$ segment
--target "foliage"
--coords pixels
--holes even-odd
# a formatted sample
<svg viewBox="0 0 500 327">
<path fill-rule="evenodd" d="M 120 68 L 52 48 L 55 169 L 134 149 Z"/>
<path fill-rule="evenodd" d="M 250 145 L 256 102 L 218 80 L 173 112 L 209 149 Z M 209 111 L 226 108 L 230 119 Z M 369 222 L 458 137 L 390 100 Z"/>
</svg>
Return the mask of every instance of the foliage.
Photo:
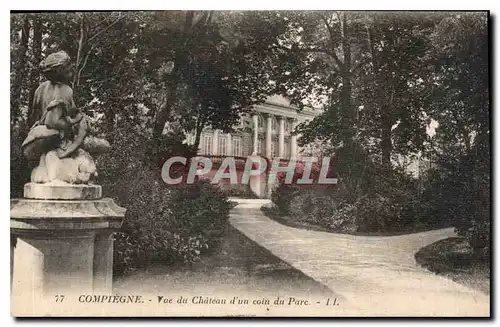
<svg viewBox="0 0 500 327">
<path fill-rule="evenodd" d="M 166 156 L 192 153 L 192 149 L 186 145 L 175 135 L 164 135 L 159 143 L 145 137 L 144 133 L 132 132 L 127 124 L 116 130 L 112 150 L 99 158 L 100 170 L 99 182 L 102 186 L 106 196 L 111 196 L 120 204 L 128 209 L 123 227 L 115 236 L 115 270 L 121 272 L 159 262 L 166 263 L 191 263 L 197 260 L 202 253 L 213 248 L 225 231 L 230 206 L 226 196 L 216 187 L 202 181 L 193 185 L 181 185 L 177 187 L 169 187 L 161 180 L 161 164 Z"/>
<path fill-rule="evenodd" d="M 459 235 L 466 237 L 471 247 L 484 255 L 489 253 L 491 237 L 490 225 L 491 215 L 490 172 L 489 161 L 483 157 L 484 153 L 477 155 L 467 155 L 454 160 L 445 156 L 439 159 L 441 163 L 428 178 L 422 201 L 428 203 L 427 214 L 439 217 L 445 217 L 453 223 Z M 482 163 L 489 163 L 484 167 Z"/>
<path fill-rule="evenodd" d="M 259 197 L 251 188 L 249 184 L 231 184 L 227 185 L 222 185 L 221 187 L 224 194 L 229 197 L 232 197 L 248 199 L 255 199 L 259 198 Z"/>
<path fill-rule="evenodd" d="M 429 36 L 435 24 L 444 14 L 425 13 L 413 14 L 342 12 L 323 11 L 317 12 L 304 11 L 300 12 L 273 12 L 254 16 L 264 28 L 269 29 L 270 37 L 275 37 L 273 44 L 267 48 L 290 64 L 285 67 L 285 75 L 292 78 L 279 78 L 275 80 L 295 104 L 318 104 L 318 99 L 324 103 L 324 112 L 311 123 L 300 125 L 301 143 L 306 144 L 317 139 L 328 141 L 334 150 L 344 147 L 351 152 L 355 143 L 364 148 L 368 148 L 389 166 L 392 154 L 406 154 L 422 147 L 425 140 L 426 117 L 420 113 L 423 88 L 420 84 L 427 74 L 420 64 L 429 46 Z M 269 24 L 270 16 L 274 24 Z M 397 128 L 393 129 L 394 124 L 399 124 Z"/>
<path fill-rule="evenodd" d="M 335 232 L 358 233 L 387 233 L 420 231 L 438 227 L 449 226 L 451 222 L 434 215 L 427 211 L 426 201 L 415 180 L 402 171 L 394 171 L 389 173 L 382 167 L 366 159 L 361 161 L 364 165 L 362 178 L 344 178 L 340 184 L 335 187 L 320 187 L 320 185 L 311 185 L 307 187 L 296 185 L 288 185 L 282 182 L 272 194 L 272 199 L 281 215 L 286 216 L 290 219 L 321 227 L 327 230 Z M 343 167 L 340 159 L 338 169 Z"/>
<path fill-rule="evenodd" d="M 490 134 L 490 114 L 488 64 L 489 60 L 487 16 L 483 13 L 465 13 L 453 15 L 442 20 L 432 35 L 433 48 L 429 55 L 433 64 L 434 84 L 432 98 L 429 102 L 433 113 L 439 120 L 439 127 L 436 131 L 435 155 L 438 170 L 436 174 L 438 178 L 431 189 L 437 190 L 435 198 L 435 208 L 442 214 L 453 218 L 459 235 L 465 235 L 473 249 L 488 255 L 490 248 L 491 173 Z"/>
<path fill-rule="evenodd" d="M 289 214 L 290 210 L 290 205 L 293 200 L 295 195 L 296 195 L 300 192 L 300 188 L 298 186 L 291 184 L 286 184 L 282 183 L 272 192 L 271 197 L 272 202 L 276 205 L 278 209 L 281 214 L 285 215 Z"/>
<path fill-rule="evenodd" d="M 225 195 L 218 186 L 213 186 L 209 181 L 201 180 L 198 183 L 181 188 L 174 195 L 172 199 L 172 211 L 176 220 L 177 231 L 182 234 L 186 232 L 199 234 L 210 238 L 219 236 L 223 233 L 229 214 L 230 205 Z"/>
<path fill-rule="evenodd" d="M 167 189 L 159 183 L 155 176 L 142 171 L 133 182 L 133 186 L 126 190 L 130 199 L 127 203 L 127 215 L 123 229 L 115 236 L 115 268 L 119 271 L 136 268 L 158 262 L 165 264 L 174 263 L 191 263 L 199 259 L 200 255 L 216 246 L 220 237 L 225 233 L 230 205 L 224 195 L 214 186 L 202 182 L 176 189 Z"/>
<path fill-rule="evenodd" d="M 271 199 L 276 205 L 279 211 L 284 215 L 289 214 L 290 208 L 295 195 L 300 194 L 302 189 L 316 188 L 322 191 L 320 192 L 328 192 L 328 190 L 335 187 L 335 185 L 318 185 L 317 183 L 321 168 L 321 166 L 317 163 L 308 163 L 301 161 L 294 161 L 294 172 L 291 181 L 287 184 L 287 174 L 284 172 L 279 172 L 276 177 L 277 183 L 278 185 L 271 194 Z M 331 160 L 328 169 L 327 177 L 331 178 L 335 175 L 333 167 L 333 160 Z M 298 184 L 297 181 L 304 178 L 308 178 L 312 180 L 314 184 Z M 311 168 L 309 176 L 304 176 L 304 172 L 306 168 L 306 165 L 311 165 Z M 291 162 L 287 161 L 281 161 L 279 165 L 280 167 L 289 166 Z"/>
<path fill-rule="evenodd" d="M 202 11 L 164 11 L 160 12 L 47 13 L 11 15 L 11 62 L 12 122 L 30 124 L 30 98 L 41 80 L 37 64 L 50 53 L 60 50 L 68 51 L 75 66 L 75 77 L 71 84 L 75 92 L 75 102 L 89 114 L 100 120 L 100 130 L 106 134 L 111 133 L 118 121 L 124 119 L 133 121 L 136 125 L 153 133 L 154 137 L 160 137 L 167 123 L 178 122 L 185 132 L 199 131 L 208 126 L 230 132 L 242 112 L 250 110 L 250 105 L 260 102 L 275 91 L 264 76 L 270 67 L 267 53 L 253 47 L 247 39 L 248 27 L 244 23 L 236 34 L 232 31 L 243 18 L 237 13 Z M 275 62 L 274 72 L 279 72 L 279 63 Z M 31 38 L 30 33 L 40 35 L 39 39 Z"/>
<path fill-rule="evenodd" d="M 301 142 L 322 141 L 336 157 L 340 185 L 336 192 L 345 193 L 347 197 L 337 194 L 329 200 L 318 198 L 319 203 L 311 203 L 311 191 L 281 185 L 274 197 L 282 213 L 314 220 L 303 207 L 318 211 L 315 222 L 327 226 L 334 212 L 340 212 L 344 206 L 362 230 L 423 229 L 455 225 L 460 236 L 464 235 L 478 252 L 488 253 L 490 238 L 490 155 L 488 57 L 488 29 L 486 13 L 428 13 L 395 15 L 391 13 L 317 13 L 303 12 L 300 20 L 293 14 L 286 16 L 297 25 L 295 30 L 301 37 L 290 39 L 290 52 L 316 62 L 322 73 L 314 73 L 319 86 L 314 91 L 328 99 L 324 113 L 308 124 L 302 124 L 298 130 L 302 135 Z M 417 180 L 404 174 L 394 163 L 398 156 L 421 158 L 434 166 L 431 170 L 422 172 Z M 429 133 L 429 123 L 433 120 L 437 128 Z M 319 211 L 318 206 L 330 207 Z"/>
<path fill-rule="evenodd" d="M 34 167 L 33 164 L 27 161 L 22 153 L 21 149 L 21 145 L 24 139 L 24 135 L 20 134 L 19 129 L 14 129 L 12 132 L 10 146 L 10 165 L 11 169 L 10 174 L 10 194 L 11 198 L 15 198 L 22 197 L 23 193 L 24 185 L 30 178 L 31 170 Z"/>
</svg>

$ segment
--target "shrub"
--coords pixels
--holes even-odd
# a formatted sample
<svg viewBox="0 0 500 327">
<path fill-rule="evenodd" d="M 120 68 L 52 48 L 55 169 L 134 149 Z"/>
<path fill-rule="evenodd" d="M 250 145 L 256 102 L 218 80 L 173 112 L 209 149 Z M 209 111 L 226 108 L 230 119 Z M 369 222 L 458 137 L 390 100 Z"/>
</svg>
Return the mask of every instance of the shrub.
<svg viewBox="0 0 500 327">
<path fill-rule="evenodd" d="M 409 231 L 417 230 L 425 225 L 412 216 L 416 205 L 414 201 L 417 191 L 414 181 L 403 173 L 396 170 L 388 174 L 374 165 L 367 168 L 365 179 L 342 178 L 340 185 L 330 186 L 310 185 L 306 187 L 295 185 L 288 185 L 281 183 L 272 195 L 272 199 L 282 216 L 288 216 L 295 221 L 300 221 L 325 228 L 333 232 L 351 233 L 356 232 L 371 233 Z"/>
<path fill-rule="evenodd" d="M 226 196 L 218 186 L 210 184 L 210 182 L 205 180 L 200 180 L 195 184 L 186 186 L 177 190 L 173 194 L 171 208 L 174 219 L 175 219 L 176 231 L 182 235 L 201 235 L 211 240 L 220 236 L 224 233 L 231 206 Z"/>
<path fill-rule="evenodd" d="M 201 180 L 193 185 L 182 185 L 175 187 L 167 187 L 161 179 L 160 169 L 151 145 L 139 135 L 131 133 L 115 133 L 112 151 L 101 158 L 103 164 L 100 179 L 105 193 L 127 209 L 126 217 L 122 228 L 115 236 L 114 266 L 116 273 L 122 273 L 128 270 L 147 266 L 155 263 L 170 264 L 175 262 L 189 264 L 197 260 L 203 252 L 215 247 L 226 227 L 230 205 L 227 198 L 217 186 L 213 186 Z M 183 149 L 183 144 L 176 144 L 175 149 Z M 166 151 L 155 152 L 163 155 Z M 141 146 L 136 145 L 143 140 Z"/>
<path fill-rule="evenodd" d="M 473 249 L 477 257 L 486 259 L 489 255 L 490 251 L 490 236 L 491 230 L 490 221 L 482 220 L 473 220 L 467 230 L 463 231 L 459 229 L 459 235 L 464 235 L 467 240 L 469 244 Z"/>
<path fill-rule="evenodd" d="M 402 227 L 401 220 L 402 203 L 395 201 L 389 197 L 379 194 L 374 194 L 372 195 L 366 195 L 361 197 L 354 205 L 356 209 L 358 229 L 359 232 L 384 232 L 401 231 Z"/>
<path fill-rule="evenodd" d="M 467 153 L 458 155 L 453 153 L 443 153 L 437 159 L 435 169 L 430 171 L 424 183 L 424 189 L 422 193 L 422 203 L 428 203 L 422 211 L 428 216 L 433 216 L 455 227 L 457 234 L 466 238 L 469 244 L 475 251 L 478 256 L 487 256 L 490 251 L 490 219 L 491 198 L 490 193 L 490 167 L 489 144 L 478 143 Z"/>
<path fill-rule="evenodd" d="M 290 207 L 291 203 L 295 196 L 299 194 L 300 188 L 295 185 L 282 183 L 271 193 L 271 200 L 276 204 L 277 208 L 282 215 L 286 215 L 290 213 Z"/>
<path fill-rule="evenodd" d="M 11 198 L 17 198 L 23 196 L 24 184 L 30 181 L 31 170 L 36 166 L 34 165 L 39 163 L 37 162 L 30 162 L 26 160 L 21 150 L 21 146 L 25 136 L 20 132 L 20 128 L 14 128 L 11 133 L 10 154 L 10 186 Z"/>
<path fill-rule="evenodd" d="M 471 199 L 465 203 L 468 205 L 460 206 L 455 214 L 457 218 L 455 224 L 456 229 L 458 234 L 464 236 L 477 255 L 481 257 L 485 257 L 489 255 L 490 251 L 491 232 L 490 191 L 489 176 L 476 176 L 476 179 L 471 183 L 470 187 L 462 190 L 462 192 L 466 191 L 471 192 L 462 198 Z"/>
<path fill-rule="evenodd" d="M 340 193 L 336 188 L 315 186 L 316 187 L 303 187 L 291 185 L 281 184 L 272 195 L 272 199 L 275 204 L 279 214 L 286 217 L 291 220 L 321 227 L 334 232 L 353 232 L 357 230 L 355 223 L 356 215 L 352 213 L 353 207 L 339 197 Z"/>
<path fill-rule="evenodd" d="M 460 159 L 454 162 L 445 161 L 440 168 L 435 174 L 439 182 L 430 183 L 429 189 L 435 194 L 435 207 L 440 216 L 448 217 L 452 220 L 458 234 L 465 237 L 471 246 L 479 256 L 485 256 L 489 254 L 490 250 L 490 222 L 491 218 L 490 213 L 491 204 L 490 189 L 490 169 L 488 153 L 474 153 L 460 157 Z"/>
<path fill-rule="evenodd" d="M 229 197 L 234 197 L 248 199 L 257 199 L 260 197 L 256 194 L 254 193 L 250 187 L 250 185 L 246 184 L 228 184 L 221 187 L 224 194 Z"/>
<path fill-rule="evenodd" d="M 321 226 L 333 232 L 340 232 L 344 233 L 357 231 L 358 228 L 355 207 L 338 199 L 335 193 L 326 195 L 318 194 L 319 192 L 308 191 L 310 192 L 303 192 L 307 194 L 305 198 L 306 198 L 301 209 L 302 213 L 300 214 L 305 214 L 304 220 L 308 223 Z M 302 196 L 297 196 L 294 202 L 299 202 Z M 299 212 L 297 209 L 297 215 Z"/>
<path fill-rule="evenodd" d="M 131 187 L 126 192 L 127 202 L 123 204 L 127 209 L 127 213 L 123 228 L 115 237 L 115 267 L 119 272 L 124 270 L 142 267 L 159 262 L 166 264 L 176 262 L 191 263 L 199 259 L 199 255 L 216 246 L 226 228 L 230 205 L 225 196 L 217 187 L 201 181 L 196 184 L 172 189 L 167 189 L 158 181 L 155 173 L 144 171 L 138 173 L 136 178 L 129 180 Z"/>
</svg>

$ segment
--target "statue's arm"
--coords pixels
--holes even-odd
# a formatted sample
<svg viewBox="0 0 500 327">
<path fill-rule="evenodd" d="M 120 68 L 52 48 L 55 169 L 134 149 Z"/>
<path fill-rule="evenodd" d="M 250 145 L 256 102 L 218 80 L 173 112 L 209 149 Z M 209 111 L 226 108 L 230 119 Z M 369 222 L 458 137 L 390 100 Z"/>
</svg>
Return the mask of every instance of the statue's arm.
<svg viewBox="0 0 500 327">
<path fill-rule="evenodd" d="M 65 92 L 66 92 L 67 110 L 67 116 L 66 118 L 68 122 L 72 125 L 79 123 L 83 117 L 83 114 L 78 107 L 77 109 L 73 98 L 73 91 L 70 87 L 66 87 Z M 76 110 L 77 111 L 76 115 L 73 116 L 75 117 L 70 117 L 74 114 L 71 114 Z"/>
<path fill-rule="evenodd" d="M 66 157 L 70 155 L 76 150 L 83 145 L 83 142 L 88 133 L 89 126 L 88 125 L 86 117 L 84 117 L 80 122 L 78 128 L 78 132 L 75 138 L 71 144 L 69 144 L 65 150 L 58 151 L 58 157 L 61 159 Z"/>
<path fill-rule="evenodd" d="M 68 117 L 66 117 L 67 121 L 71 124 L 73 125 L 74 124 L 78 123 L 82 120 L 83 116 L 83 114 L 82 113 L 78 113 L 74 118 Z"/>
<path fill-rule="evenodd" d="M 31 124 L 36 124 L 39 119 L 40 119 L 39 115 L 40 115 L 42 111 L 41 104 L 41 99 L 40 95 L 42 86 L 39 86 L 36 90 L 33 97 L 33 101 L 31 110 L 30 115 L 28 118 L 28 122 Z"/>
<path fill-rule="evenodd" d="M 64 130 L 70 127 L 70 125 L 66 118 L 63 114 L 63 109 L 59 106 L 57 106 L 48 111 L 44 122 L 47 127 L 48 128 L 60 130 Z"/>
</svg>

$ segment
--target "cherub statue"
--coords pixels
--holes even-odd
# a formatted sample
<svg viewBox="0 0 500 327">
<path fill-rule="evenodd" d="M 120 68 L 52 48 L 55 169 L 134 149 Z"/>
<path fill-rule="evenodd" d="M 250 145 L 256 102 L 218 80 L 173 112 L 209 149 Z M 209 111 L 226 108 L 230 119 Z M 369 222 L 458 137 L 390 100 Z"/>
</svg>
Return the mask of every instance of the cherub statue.
<svg viewBox="0 0 500 327">
<path fill-rule="evenodd" d="M 95 162 L 90 154 L 99 154 L 109 149 L 109 143 L 105 140 L 93 137 L 88 135 L 90 131 L 89 118 L 76 107 L 73 98 L 73 90 L 68 86 L 68 82 L 71 78 L 70 58 L 64 50 L 50 55 L 42 62 L 41 67 L 47 81 L 43 82 L 36 90 L 33 103 L 33 111 L 38 116 L 36 121 L 22 145 L 23 154 L 30 160 L 39 159 L 39 165 L 32 170 L 31 181 L 37 183 L 44 183 L 57 181 L 69 183 L 88 183 L 93 177 L 97 176 Z"/>
</svg>

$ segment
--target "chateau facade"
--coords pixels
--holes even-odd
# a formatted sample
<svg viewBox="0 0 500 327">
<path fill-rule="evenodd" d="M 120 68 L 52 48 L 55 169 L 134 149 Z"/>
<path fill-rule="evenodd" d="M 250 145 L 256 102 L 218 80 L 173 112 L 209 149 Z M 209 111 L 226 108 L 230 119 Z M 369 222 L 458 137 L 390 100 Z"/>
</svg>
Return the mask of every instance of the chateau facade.
<svg viewBox="0 0 500 327">
<path fill-rule="evenodd" d="M 264 156 L 270 159 L 277 157 L 288 159 L 299 159 L 304 156 L 320 156 L 319 150 L 310 147 L 300 148 L 297 143 L 298 135 L 292 135 L 292 132 L 299 123 L 311 120 L 322 112 L 318 109 L 306 108 L 299 111 L 297 107 L 291 105 L 289 100 L 281 96 L 274 95 L 268 98 L 264 103 L 253 106 L 254 113 L 241 115 L 240 123 L 233 133 L 224 133 L 218 130 L 206 129 L 201 134 L 199 150 L 198 154 L 207 155 L 238 156 L 243 157 L 255 154 Z M 189 134 L 186 141 L 190 144 L 194 144 L 195 134 Z"/>
</svg>

